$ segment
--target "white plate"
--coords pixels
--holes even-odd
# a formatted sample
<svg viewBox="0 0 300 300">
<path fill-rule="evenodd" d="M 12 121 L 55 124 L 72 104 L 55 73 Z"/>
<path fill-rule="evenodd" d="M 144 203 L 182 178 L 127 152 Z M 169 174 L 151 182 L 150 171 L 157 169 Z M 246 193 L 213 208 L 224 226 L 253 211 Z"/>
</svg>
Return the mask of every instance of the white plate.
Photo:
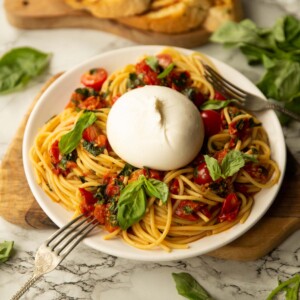
<svg viewBox="0 0 300 300">
<path fill-rule="evenodd" d="M 50 199 L 44 192 L 36 182 L 32 166 L 29 157 L 29 151 L 39 128 L 52 116 L 61 112 L 68 101 L 72 92 L 79 86 L 80 77 L 85 71 L 95 67 L 103 67 L 110 73 L 125 66 L 130 63 L 136 63 L 139 58 L 145 54 L 155 54 L 165 47 L 158 46 L 137 46 L 118 50 L 105 53 L 90 59 L 67 72 L 54 82 L 41 97 L 31 114 L 26 127 L 23 145 L 23 157 L 25 173 L 32 192 L 39 204 L 52 221 L 60 227 L 69 221 L 72 215 L 61 206 Z M 145 261 L 164 261 L 177 260 L 204 254 L 221 247 L 227 244 L 240 236 L 252 227 L 265 213 L 272 203 L 280 187 L 283 175 L 281 175 L 280 182 L 271 188 L 263 190 L 255 196 L 255 203 L 248 219 L 244 224 L 239 224 L 224 232 L 204 238 L 200 240 L 190 244 L 190 248 L 185 250 L 174 250 L 170 253 L 160 250 L 139 250 L 128 245 L 120 239 L 116 239 L 107 241 L 103 240 L 104 233 L 95 234 L 83 241 L 89 246 L 105 253 L 124 258 L 129 259 Z M 274 112 L 272 111 L 267 111 L 256 115 L 262 122 L 269 135 L 273 159 L 277 162 L 282 173 L 284 172 L 286 160 L 286 149 L 282 129 Z M 235 83 L 240 87 L 252 93 L 263 97 L 262 93 L 246 78 L 241 74 L 229 66 L 213 58 L 212 60 L 219 70 L 226 78 Z M 183 49 L 178 49 L 187 55 L 193 51 Z"/>
</svg>

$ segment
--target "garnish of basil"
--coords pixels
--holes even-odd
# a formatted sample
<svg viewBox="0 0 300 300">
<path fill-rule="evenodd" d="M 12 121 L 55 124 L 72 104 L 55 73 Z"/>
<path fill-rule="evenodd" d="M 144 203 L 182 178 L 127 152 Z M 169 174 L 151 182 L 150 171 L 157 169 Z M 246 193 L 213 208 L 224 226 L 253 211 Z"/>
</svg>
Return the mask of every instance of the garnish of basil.
<svg viewBox="0 0 300 300">
<path fill-rule="evenodd" d="M 133 182 L 128 184 L 125 188 L 121 190 L 119 199 L 118 204 L 118 210 L 117 219 L 120 226 L 123 230 L 125 230 L 142 219 L 146 211 L 146 197 L 147 195 L 155 197 L 159 199 L 166 204 L 169 194 L 168 186 L 163 182 L 158 180 L 152 179 L 148 179 L 142 174 L 137 180 Z"/>
<path fill-rule="evenodd" d="M 239 171 L 245 164 L 245 162 L 250 160 L 255 162 L 256 158 L 257 157 L 246 154 L 245 154 L 240 151 L 236 150 L 232 150 L 231 152 L 230 150 L 219 165 L 218 161 L 214 158 L 204 154 L 204 157 L 205 161 L 210 174 L 211 178 L 215 181 L 221 177 L 225 179 L 233 175 Z"/>
<path fill-rule="evenodd" d="M 21 47 L 19 48 L 15 48 L 6 53 L 1 57 L 0 62 L 0 94 L 12 92 L 20 89 L 24 87 L 30 80 L 39 75 L 43 72 L 48 65 L 51 57 L 51 55 L 37 50 L 29 47 Z"/>
<path fill-rule="evenodd" d="M 154 56 L 149 56 L 145 58 L 145 61 L 148 66 L 154 71 L 156 72 L 158 69 L 158 59 Z"/>
<path fill-rule="evenodd" d="M 146 179 L 146 177 L 142 177 L 144 178 L 144 186 L 147 194 L 151 197 L 155 197 L 161 200 L 164 204 L 167 202 L 169 194 L 169 190 L 167 185 L 163 182 L 162 181 L 151 178 L 150 179 Z"/>
<path fill-rule="evenodd" d="M 209 100 L 205 102 L 198 108 L 201 110 L 218 110 L 226 107 L 230 104 L 237 101 L 233 100 L 223 100 L 225 101 L 217 100 Z"/>
<path fill-rule="evenodd" d="M 59 149 L 62 154 L 68 154 L 70 153 L 77 147 L 81 140 L 83 132 L 86 128 L 93 124 L 97 119 L 95 113 L 91 112 L 84 112 L 79 118 L 74 127 L 71 131 L 66 134 L 62 136 L 61 140 L 59 142 Z"/>
<path fill-rule="evenodd" d="M 169 74 L 173 69 L 176 66 L 174 65 L 176 64 L 172 63 L 170 64 L 165 68 L 163 72 L 160 73 L 157 77 L 158 79 L 162 79 L 169 75 Z"/>
<path fill-rule="evenodd" d="M 145 191 L 143 187 L 143 180 L 138 180 L 129 184 L 121 191 L 120 196 L 118 203 L 118 209 L 117 218 L 119 226 L 124 230 L 128 229 L 131 226 L 141 220 L 145 213 L 146 209 L 146 195 Z"/>
<path fill-rule="evenodd" d="M 6 262 L 9 258 L 11 254 L 13 248 L 14 242 L 12 241 L 5 241 L 1 243 L 0 244 L 0 263 Z"/>
<path fill-rule="evenodd" d="M 179 294 L 184 297 L 191 300 L 213 300 L 213 299 L 203 287 L 196 281 L 194 277 L 187 273 L 183 272 L 181 273 L 172 273 L 172 276 L 176 284 L 176 288 Z"/>
</svg>

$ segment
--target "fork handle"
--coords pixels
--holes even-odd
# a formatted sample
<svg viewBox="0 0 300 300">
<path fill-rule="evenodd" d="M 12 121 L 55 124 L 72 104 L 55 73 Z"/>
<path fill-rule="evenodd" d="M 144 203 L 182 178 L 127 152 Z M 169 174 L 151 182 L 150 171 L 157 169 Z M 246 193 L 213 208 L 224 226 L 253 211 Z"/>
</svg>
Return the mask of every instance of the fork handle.
<svg viewBox="0 0 300 300">
<path fill-rule="evenodd" d="M 285 108 L 284 107 L 273 102 L 268 102 L 268 107 L 272 109 L 276 110 L 294 119 L 299 122 L 300 122 L 300 115 L 293 112 Z M 270 100 L 272 100 L 271 98 Z"/>
<path fill-rule="evenodd" d="M 43 276 L 41 275 L 33 275 L 19 290 L 11 299 L 12 300 L 16 300 L 20 299 L 25 292 L 39 279 Z"/>
</svg>

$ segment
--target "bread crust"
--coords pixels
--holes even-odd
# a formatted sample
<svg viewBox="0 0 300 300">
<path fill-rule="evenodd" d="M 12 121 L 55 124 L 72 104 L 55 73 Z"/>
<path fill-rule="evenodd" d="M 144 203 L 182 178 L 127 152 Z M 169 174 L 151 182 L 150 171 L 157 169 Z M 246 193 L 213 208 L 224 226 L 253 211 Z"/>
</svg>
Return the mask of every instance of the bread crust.
<svg viewBox="0 0 300 300">
<path fill-rule="evenodd" d="M 171 34 L 186 32 L 198 27 L 202 24 L 206 17 L 208 10 L 212 4 L 212 0 L 154 0 L 152 3 L 149 11 L 140 15 L 124 18 L 119 18 L 118 21 L 123 24 L 139 29 Z"/>
<path fill-rule="evenodd" d="M 150 4 L 152 0 L 64 0 L 68 5 L 76 9 L 84 9 L 89 11 L 95 16 L 99 18 L 114 18 L 130 16 L 134 15 L 139 14 L 149 9 Z"/>
</svg>

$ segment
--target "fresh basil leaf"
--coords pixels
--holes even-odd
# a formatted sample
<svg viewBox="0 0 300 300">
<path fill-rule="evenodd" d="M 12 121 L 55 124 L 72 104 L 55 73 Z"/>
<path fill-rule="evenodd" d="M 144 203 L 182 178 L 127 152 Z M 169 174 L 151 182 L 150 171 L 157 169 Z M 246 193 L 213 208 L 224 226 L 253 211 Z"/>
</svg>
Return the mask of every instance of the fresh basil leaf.
<svg viewBox="0 0 300 300">
<path fill-rule="evenodd" d="M 227 100 L 223 101 L 217 100 L 209 100 L 205 102 L 198 108 L 201 110 L 218 110 L 226 107 L 230 104 L 237 101 L 233 100 Z"/>
<path fill-rule="evenodd" d="M 300 105 L 297 99 L 300 99 L 300 93 L 299 89 L 300 83 L 300 21 L 292 16 L 287 16 L 278 19 L 272 28 L 259 28 L 251 20 L 245 20 L 237 24 L 230 22 L 226 23 L 212 35 L 212 41 L 222 43 L 226 46 L 230 46 L 239 47 L 242 52 L 246 57 L 249 64 L 262 64 L 266 70 L 264 74 L 257 85 L 264 94 L 268 98 L 283 102 L 285 107 L 288 108 L 288 104 L 292 103 L 293 108 L 296 108 L 296 112 L 300 112 Z M 280 115 L 280 119 L 281 123 L 285 123 L 290 119 Z"/>
<path fill-rule="evenodd" d="M 124 167 L 120 172 L 118 175 L 119 176 L 130 176 L 133 171 L 137 169 L 133 166 L 127 163 L 126 163 Z"/>
<path fill-rule="evenodd" d="M 1 243 L 0 244 L 0 263 L 6 262 L 9 258 L 11 254 L 11 252 L 13 248 L 14 242 L 12 241 L 5 241 Z"/>
<path fill-rule="evenodd" d="M 77 147 L 81 140 L 83 131 L 97 120 L 95 113 L 91 112 L 84 112 L 79 118 L 74 127 L 71 131 L 61 137 L 61 139 L 59 142 L 59 148 L 61 153 L 63 154 L 67 154 L 71 152 Z"/>
<path fill-rule="evenodd" d="M 37 76 L 42 73 L 48 65 L 50 60 L 51 55 L 37 50 L 29 47 L 19 47 L 11 50 L 2 56 L 0 60 L 0 93 L 8 93 L 20 89 L 26 85 L 31 79 Z"/>
<path fill-rule="evenodd" d="M 84 148 L 85 149 L 94 156 L 96 157 L 97 156 L 103 153 L 103 152 L 105 148 L 106 147 L 100 147 L 96 145 L 94 145 L 94 143 L 86 141 L 85 139 L 82 144 Z"/>
<path fill-rule="evenodd" d="M 169 75 L 169 74 L 173 69 L 176 66 L 174 65 L 176 64 L 172 63 L 170 64 L 165 68 L 163 72 L 160 73 L 157 77 L 158 79 L 162 79 Z"/>
<path fill-rule="evenodd" d="M 159 180 L 153 179 L 154 178 L 146 179 L 144 176 L 144 186 L 147 194 L 151 197 L 155 197 L 161 200 L 164 204 L 167 202 L 169 194 L 169 189 L 167 185 L 163 182 Z"/>
<path fill-rule="evenodd" d="M 156 72 L 158 69 L 158 61 L 157 57 L 153 56 L 150 56 L 146 57 L 145 61 L 148 66 L 154 71 Z"/>
<path fill-rule="evenodd" d="M 211 177 L 214 181 L 221 177 L 222 176 L 222 172 L 218 162 L 216 159 L 207 155 L 204 155 L 204 158 L 208 169 Z"/>
<path fill-rule="evenodd" d="M 194 277 L 187 273 L 183 272 L 181 273 L 172 273 L 172 276 L 176 284 L 176 288 L 179 294 L 184 297 L 191 300 L 213 300 L 213 299 L 203 287 L 196 281 Z"/>
<path fill-rule="evenodd" d="M 131 183 L 130 183 L 121 191 L 119 200 L 118 201 L 118 208 L 117 219 L 120 226 L 124 230 L 125 230 L 142 219 L 146 211 L 146 195 L 145 191 L 143 187 L 143 181 L 139 179 Z"/>
<path fill-rule="evenodd" d="M 233 175 L 239 171 L 245 164 L 244 156 L 243 156 L 242 152 L 241 152 L 237 150 L 233 150 L 228 152 L 222 161 L 221 165 L 222 175 L 223 178 L 226 178 Z"/>
<path fill-rule="evenodd" d="M 298 62 L 287 60 L 281 60 L 276 62 L 269 68 L 268 68 L 263 77 L 257 85 L 261 90 L 268 98 L 272 98 L 284 102 L 288 102 L 293 101 L 294 98 L 300 97 L 300 93 L 299 89 L 300 85 L 300 61 Z"/>
</svg>

